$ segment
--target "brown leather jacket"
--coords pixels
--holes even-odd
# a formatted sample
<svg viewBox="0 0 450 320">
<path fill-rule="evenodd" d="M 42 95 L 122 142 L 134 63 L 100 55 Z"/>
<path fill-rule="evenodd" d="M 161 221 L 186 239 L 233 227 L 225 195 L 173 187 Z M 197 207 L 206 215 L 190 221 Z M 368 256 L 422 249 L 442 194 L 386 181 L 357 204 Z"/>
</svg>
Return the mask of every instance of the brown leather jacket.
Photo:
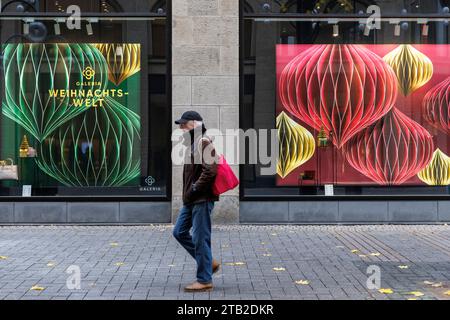
<svg viewBox="0 0 450 320">
<path fill-rule="evenodd" d="M 183 169 L 183 192 L 182 199 L 184 205 L 190 204 L 194 204 L 206 201 L 218 201 L 219 197 L 213 194 L 212 188 L 217 172 L 217 161 L 205 161 L 206 157 L 200 157 L 199 147 L 206 154 L 211 154 L 212 157 L 216 157 L 215 150 L 210 138 L 205 135 L 200 135 L 194 139 L 193 132 L 190 132 L 190 137 L 192 142 L 190 150 L 190 163 L 185 163 Z M 207 130 L 203 127 L 203 133 Z"/>
</svg>

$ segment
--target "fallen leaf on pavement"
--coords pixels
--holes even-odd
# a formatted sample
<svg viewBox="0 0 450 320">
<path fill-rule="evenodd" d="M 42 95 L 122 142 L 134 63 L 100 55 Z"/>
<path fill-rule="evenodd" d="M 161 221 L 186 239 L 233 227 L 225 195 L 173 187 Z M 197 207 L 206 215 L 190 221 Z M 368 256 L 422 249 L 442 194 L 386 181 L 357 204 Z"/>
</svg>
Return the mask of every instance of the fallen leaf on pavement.
<svg viewBox="0 0 450 320">
<path fill-rule="evenodd" d="M 245 262 L 228 262 L 230 263 L 225 263 L 225 265 L 230 266 L 238 266 L 245 265 Z"/>
<path fill-rule="evenodd" d="M 407 269 L 410 267 L 406 265 L 401 265 L 399 266 L 398 267 L 398 268 L 403 269 Z"/>
<path fill-rule="evenodd" d="M 125 264 L 122 262 L 118 262 L 114 265 L 118 266 L 122 266 Z"/>
<path fill-rule="evenodd" d="M 29 289 L 32 290 L 37 291 L 41 291 L 45 290 L 45 288 L 40 286 L 34 285 L 36 286 L 33 286 Z"/>
<path fill-rule="evenodd" d="M 358 249 L 354 249 L 350 251 L 353 253 L 356 253 L 360 251 Z"/>
<path fill-rule="evenodd" d="M 435 287 L 437 287 L 435 288 L 442 287 L 443 286 L 442 282 L 438 282 L 440 283 L 435 283 L 430 286 Z"/>
<path fill-rule="evenodd" d="M 116 242 L 111 242 L 110 245 L 114 247 L 118 246 L 119 244 Z"/>
<path fill-rule="evenodd" d="M 300 285 L 309 285 L 309 281 L 307 280 L 299 280 L 294 282 L 297 284 Z"/>
<path fill-rule="evenodd" d="M 0 256 L 0 260 L 6 260 L 9 258 L 6 256 Z"/>
<path fill-rule="evenodd" d="M 55 263 L 51 262 L 47 263 L 47 266 L 50 267 L 56 266 L 55 265 Z"/>
<path fill-rule="evenodd" d="M 262 256 L 269 257 L 273 255 L 269 253 L 265 253 L 266 254 L 262 254 L 264 255 Z"/>
<path fill-rule="evenodd" d="M 378 252 L 374 252 L 376 253 L 370 253 L 371 256 L 378 256 L 382 255 Z"/>
<path fill-rule="evenodd" d="M 431 285 L 435 283 L 434 282 L 428 281 L 424 281 L 423 283 L 427 285 Z"/>
<path fill-rule="evenodd" d="M 418 297 L 424 296 L 424 293 L 423 293 L 419 291 L 412 291 L 407 294 L 415 295 L 413 296 Z"/>
<path fill-rule="evenodd" d="M 285 271 L 286 269 L 282 267 L 274 267 L 273 270 L 276 271 Z"/>
<path fill-rule="evenodd" d="M 446 291 L 442 294 L 450 296 L 450 290 Z"/>
</svg>

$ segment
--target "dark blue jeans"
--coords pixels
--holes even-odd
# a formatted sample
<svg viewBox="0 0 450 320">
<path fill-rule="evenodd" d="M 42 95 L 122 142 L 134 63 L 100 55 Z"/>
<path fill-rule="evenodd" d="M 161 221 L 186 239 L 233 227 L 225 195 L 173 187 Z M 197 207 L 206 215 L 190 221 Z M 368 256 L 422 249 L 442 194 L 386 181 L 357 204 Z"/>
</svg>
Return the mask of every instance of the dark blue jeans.
<svg viewBox="0 0 450 320">
<path fill-rule="evenodd" d="M 173 231 L 173 235 L 177 240 L 188 252 L 196 261 L 197 265 L 197 281 L 201 283 L 208 283 L 212 282 L 212 263 L 211 240 L 211 215 L 214 205 L 214 201 L 207 201 L 198 204 L 184 205 L 181 209 L 175 226 Z M 190 230 L 192 226 L 192 235 L 191 237 Z"/>
</svg>

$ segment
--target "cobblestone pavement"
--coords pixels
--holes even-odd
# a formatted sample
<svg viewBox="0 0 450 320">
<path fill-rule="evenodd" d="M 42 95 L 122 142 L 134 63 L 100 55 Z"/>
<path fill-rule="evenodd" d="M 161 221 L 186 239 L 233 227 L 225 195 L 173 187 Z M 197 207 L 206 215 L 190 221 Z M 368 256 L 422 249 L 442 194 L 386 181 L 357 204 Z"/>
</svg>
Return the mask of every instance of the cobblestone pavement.
<svg viewBox="0 0 450 320">
<path fill-rule="evenodd" d="M 402 299 L 415 298 L 410 291 L 418 291 L 424 294 L 416 299 L 450 299 L 450 226 L 441 225 L 401 226 L 397 225 L 381 226 L 255 226 L 251 225 L 215 226 L 213 230 L 213 255 L 222 261 L 222 270 L 214 277 L 215 291 L 204 293 L 183 293 L 183 287 L 195 279 L 195 262 L 172 237 L 172 225 L 151 225 L 147 226 L 16 226 L 0 227 L 0 299 L 283 299 Z M 382 293 L 375 289 L 367 289 L 367 268 L 371 265 L 377 265 L 381 271 L 381 288 L 393 290 L 390 294 Z M 66 271 L 70 265 L 79 266 L 81 274 L 81 289 L 68 289 L 66 282 L 69 275 Z M 34 286 L 42 290 L 29 290 Z"/>
</svg>

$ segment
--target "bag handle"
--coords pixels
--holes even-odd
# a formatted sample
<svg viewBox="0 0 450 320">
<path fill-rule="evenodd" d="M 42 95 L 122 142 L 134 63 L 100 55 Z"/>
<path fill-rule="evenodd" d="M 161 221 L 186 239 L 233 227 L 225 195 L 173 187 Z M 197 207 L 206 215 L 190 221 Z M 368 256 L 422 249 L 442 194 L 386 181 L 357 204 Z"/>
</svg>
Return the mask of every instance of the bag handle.
<svg viewBox="0 0 450 320">
<path fill-rule="evenodd" d="M 8 165 L 7 163 L 8 159 L 10 162 L 10 166 L 13 166 L 14 164 L 14 162 L 12 158 L 8 158 L 5 160 L 0 160 L 0 166 L 2 166 L 3 167 Z"/>
</svg>

